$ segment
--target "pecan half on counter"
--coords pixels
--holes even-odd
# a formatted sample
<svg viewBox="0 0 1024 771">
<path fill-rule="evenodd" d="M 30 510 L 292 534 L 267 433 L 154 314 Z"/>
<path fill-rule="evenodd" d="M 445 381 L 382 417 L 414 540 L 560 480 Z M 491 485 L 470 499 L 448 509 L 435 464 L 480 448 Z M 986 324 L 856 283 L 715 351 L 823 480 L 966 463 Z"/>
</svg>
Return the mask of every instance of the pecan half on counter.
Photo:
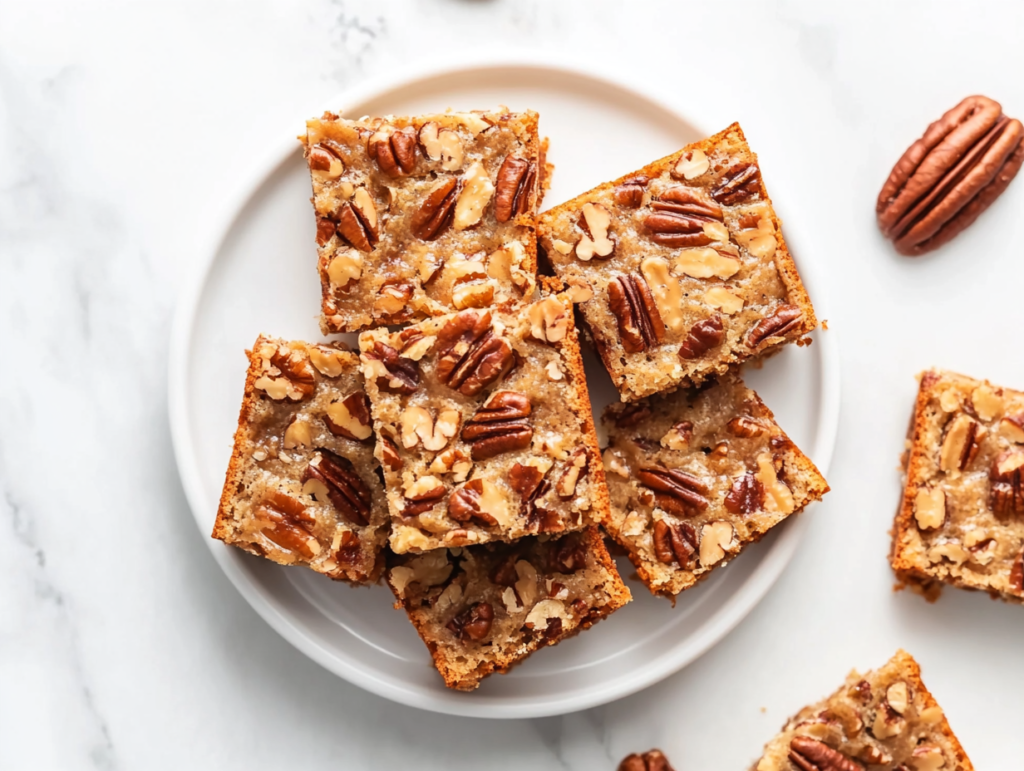
<svg viewBox="0 0 1024 771">
<path fill-rule="evenodd" d="M 1019 120 L 1007 118 L 998 102 L 983 96 L 970 96 L 942 116 L 899 159 L 878 196 L 876 210 L 879 227 L 899 253 L 910 256 L 920 255 L 942 246 L 968 227 L 1003 192 L 1019 171 L 1024 158 L 1024 127 Z"/>
<path fill-rule="evenodd" d="M 549 171 L 545 159 L 546 141 L 538 138 L 536 112 L 511 113 L 504 109 L 407 117 L 344 119 L 331 112 L 308 122 L 303 142 L 312 182 L 321 295 L 321 330 L 326 334 L 418 320 L 464 309 L 522 302 L 535 290 L 537 259 L 535 231 L 537 211 Z"/>
<path fill-rule="evenodd" d="M 790 441 L 758 396 L 733 376 L 694 393 L 680 392 L 652 397 L 636 403 L 610 405 L 602 419 L 608 431 L 609 445 L 603 456 L 611 503 L 611 516 L 605 527 L 611 537 L 625 548 L 640 577 L 653 593 L 671 598 L 709 575 L 781 522 L 827 492 L 829 487 L 812 462 Z"/>
<path fill-rule="evenodd" d="M 622 399 L 626 401 L 715 379 L 742 362 L 803 338 L 817 326 L 815 313 L 790 254 L 756 159 L 737 123 L 723 131 L 615 181 L 604 184 L 540 215 L 537 234 L 552 269 L 568 284 L 587 287 L 591 295 L 579 305 L 596 348 Z"/>
<path fill-rule="evenodd" d="M 552 294 L 517 311 L 468 309 L 393 332 L 383 328 L 365 332 L 360 337 L 361 359 L 375 425 L 382 440 L 379 446 L 392 521 L 390 546 L 396 553 L 417 552 L 575 530 L 606 520 L 608 509 L 607 492 L 574 323 L 571 302 L 567 294 Z"/>
<path fill-rule="evenodd" d="M 473 690 L 491 673 L 504 673 L 540 648 L 553 645 L 589 627 L 632 599 L 628 589 L 624 586 L 596 526 L 578 532 L 547 539 L 528 537 L 511 544 L 493 543 L 452 550 L 438 549 L 420 554 L 390 556 L 386 580 L 428 648 L 435 665 L 448 687 L 460 690 Z"/>
<path fill-rule="evenodd" d="M 1012 603 L 1024 602 L 1024 393 L 951 372 L 934 370 L 922 374 L 909 434 L 910 448 L 905 459 L 905 487 L 895 520 L 890 562 L 901 582 L 930 599 L 936 599 L 944 585 L 984 591 Z"/>
<path fill-rule="evenodd" d="M 844 685 L 828 697 L 799 711 L 765 747 L 762 757 L 753 767 L 754 771 L 867 771 L 871 769 L 929 771 L 973 771 L 974 767 L 950 727 L 942 710 L 921 679 L 920 667 L 911 655 L 901 650 L 881 668 L 862 675 L 855 671 L 849 674 Z"/>
<path fill-rule="evenodd" d="M 280 340 L 261 336 L 248 354 L 250 362 L 233 450 L 212 537 L 283 565 L 302 565 L 332 578 L 355 583 L 375 583 L 383 568 L 389 521 L 384 488 L 378 476 L 369 406 L 356 354 L 332 345 Z"/>
</svg>

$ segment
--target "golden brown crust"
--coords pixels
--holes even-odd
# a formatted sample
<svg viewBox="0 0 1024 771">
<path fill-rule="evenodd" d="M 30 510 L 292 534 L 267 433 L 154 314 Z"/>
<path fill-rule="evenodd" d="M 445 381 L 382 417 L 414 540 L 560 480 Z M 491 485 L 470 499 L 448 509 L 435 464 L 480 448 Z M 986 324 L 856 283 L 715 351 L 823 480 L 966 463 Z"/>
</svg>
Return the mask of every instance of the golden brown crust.
<svg viewBox="0 0 1024 771">
<path fill-rule="evenodd" d="M 594 283 L 595 299 L 579 304 L 590 336 L 623 401 L 634 401 L 652 393 L 670 391 L 687 384 L 695 385 L 723 374 L 739 362 L 774 351 L 780 344 L 800 340 L 817 326 L 815 313 L 790 253 L 762 177 L 758 174 L 756 205 L 767 211 L 776 244 L 771 258 L 756 257 L 773 266 L 780 297 L 763 294 L 760 298 L 771 298 L 763 314 L 774 313 L 781 303 L 799 308 L 800 317 L 780 335 L 772 335 L 749 347 L 746 334 L 762 317 L 742 307 L 734 319 L 730 313 L 719 314 L 725 326 L 725 340 L 706 355 L 684 360 L 678 372 L 676 352 L 692 327 L 668 325 L 665 340 L 638 352 L 625 349 L 608 305 L 605 284 L 621 273 L 639 273 L 639 265 L 613 251 L 610 257 L 582 261 L 569 251 L 581 232 L 578 218 L 585 204 L 598 203 L 612 211 L 612 231 L 621 239 L 641 238 L 642 230 L 629 206 L 615 202 L 614 189 L 642 176 L 656 184 L 677 184 L 668 179 L 682 157 L 698 151 L 710 156 L 718 146 L 738 148 L 736 157 L 756 165 L 757 157 L 749 148 L 739 124 L 733 124 L 723 131 L 587 192 L 540 215 L 538 223 L 538 238 L 554 271 L 563 277 L 589 277 Z M 715 313 L 697 301 L 705 289 L 720 286 L 745 293 L 746 273 L 740 272 L 741 282 L 724 285 L 687 279 L 685 315 L 692 324 Z M 681 253 L 677 248 L 645 243 L 639 254 L 667 258 Z M 753 263 L 748 256 L 740 271 L 747 271 Z M 695 297 L 690 297 L 696 287 L 702 287 Z M 758 295 L 751 289 L 750 303 Z M 645 203 L 652 193 L 645 193 Z M 644 379 L 635 374 L 643 371 Z"/>
</svg>

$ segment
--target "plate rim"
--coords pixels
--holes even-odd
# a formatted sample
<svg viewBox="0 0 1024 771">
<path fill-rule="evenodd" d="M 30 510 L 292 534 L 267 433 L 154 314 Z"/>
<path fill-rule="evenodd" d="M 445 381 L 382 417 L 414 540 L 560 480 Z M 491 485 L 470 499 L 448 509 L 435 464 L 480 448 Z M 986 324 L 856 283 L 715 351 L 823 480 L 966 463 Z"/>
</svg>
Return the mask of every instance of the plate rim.
<svg viewBox="0 0 1024 771">
<path fill-rule="evenodd" d="M 541 701 L 518 698 L 503 702 L 504 696 L 485 701 L 447 692 L 431 693 L 383 681 L 324 649 L 272 596 L 261 590 L 233 560 L 227 546 L 213 540 L 199 513 L 204 510 L 201 478 L 188 416 L 187 365 L 199 302 L 218 255 L 237 220 L 261 185 L 289 159 L 297 147 L 294 138 L 274 145 L 242 177 L 219 206 L 212 206 L 206 227 L 200 227 L 200 259 L 185 272 L 173 318 L 169 350 L 168 383 L 168 417 L 175 461 L 190 511 L 217 564 L 235 588 L 264 621 L 295 648 L 328 671 L 369 692 L 407 706 L 450 715 L 504 719 L 553 716 L 598 706 L 642 691 L 697 660 L 733 630 L 764 598 L 791 560 L 809 522 L 805 515 L 789 518 L 760 563 L 742 585 L 714 614 L 687 646 L 674 646 L 642 667 L 618 678 L 558 697 L 547 696 Z M 580 77 L 630 93 L 710 136 L 707 127 L 677 109 L 672 99 L 642 83 L 633 82 L 606 67 L 572 57 L 522 49 L 473 52 L 400 66 L 335 95 L 328 105 L 359 104 L 393 90 L 473 70 L 529 69 L 549 70 Z M 814 334 L 821 354 L 821 407 L 813 443 L 817 456 L 813 459 L 824 477 L 829 472 L 839 425 L 841 390 L 837 332 L 830 329 L 827 335 Z M 816 311 L 829 307 L 827 287 L 818 267 L 807 268 L 806 262 L 800 269 L 805 284 L 811 284 Z"/>
</svg>

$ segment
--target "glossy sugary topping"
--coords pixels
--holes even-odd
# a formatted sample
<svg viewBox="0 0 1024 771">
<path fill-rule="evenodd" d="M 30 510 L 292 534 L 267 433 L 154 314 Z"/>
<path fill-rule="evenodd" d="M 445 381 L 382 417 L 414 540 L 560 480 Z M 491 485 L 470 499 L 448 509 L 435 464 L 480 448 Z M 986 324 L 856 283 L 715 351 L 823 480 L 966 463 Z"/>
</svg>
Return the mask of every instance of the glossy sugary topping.
<svg viewBox="0 0 1024 771">
<path fill-rule="evenodd" d="M 369 406 L 355 354 L 329 345 L 316 345 L 259 337 L 250 354 L 250 371 L 234 450 L 214 534 L 217 538 L 283 564 L 300 564 L 335 578 L 358 582 L 376 580 L 383 566 L 383 549 L 387 539 L 388 519 L 384 491 L 378 476 Z"/>
<path fill-rule="evenodd" d="M 537 113 L 512 113 L 502 109 L 489 112 L 448 113 L 410 118 L 389 117 L 350 121 L 332 114 L 307 122 L 306 155 L 312 177 L 323 302 L 321 324 L 324 332 L 341 332 L 447 314 L 458 309 L 514 303 L 533 292 L 536 271 L 535 214 L 541 193 L 542 151 L 537 138 Z"/>
<path fill-rule="evenodd" d="M 361 360 L 378 432 L 392 518 L 391 548 L 400 553 L 464 545 L 579 529 L 589 520 L 600 521 L 606 508 L 606 493 L 568 298 L 552 295 L 514 313 L 469 309 L 393 332 L 383 329 L 366 332 L 360 336 Z"/>
<path fill-rule="evenodd" d="M 541 215 L 538 230 L 548 260 L 563 281 L 591 287 L 594 298 L 580 305 L 601 356 L 623 398 L 629 400 L 720 375 L 731 365 L 785 341 L 796 340 L 816 326 L 813 310 L 787 251 L 778 220 L 765 191 L 756 157 L 749 149 L 737 124 L 726 130 L 613 183 L 603 185 Z"/>
<path fill-rule="evenodd" d="M 609 557 L 596 527 L 579 532 L 561 536 L 525 538 L 513 544 L 493 544 L 395 557 L 386 574 L 390 586 L 432 652 L 437 666 L 449 686 L 465 690 L 476 688 L 481 678 L 494 671 L 504 671 L 540 647 L 553 644 L 595 622 L 630 599 Z"/>
<path fill-rule="evenodd" d="M 678 392 L 626 405 L 612 405 L 603 416 L 610 443 L 603 455 L 611 502 L 611 517 L 606 526 L 612 537 L 626 548 L 639 574 L 653 592 L 672 596 L 694 584 L 717 566 L 725 563 L 779 522 L 827 492 L 828 486 L 812 463 L 793 445 L 756 394 L 736 379 L 727 379 L 696 392 Z"/>
<path fill-rule="evenodd" d="M 892 561 L 898 572 L 911 579 L 930 580 L 999 593 L 1005 599 L 1024 602 L 1024 414 L 1024 394 L 953 373 L 934 371 L 923 373 L 911 437 L 903 502 L 896 524 Z"/>
</svg>

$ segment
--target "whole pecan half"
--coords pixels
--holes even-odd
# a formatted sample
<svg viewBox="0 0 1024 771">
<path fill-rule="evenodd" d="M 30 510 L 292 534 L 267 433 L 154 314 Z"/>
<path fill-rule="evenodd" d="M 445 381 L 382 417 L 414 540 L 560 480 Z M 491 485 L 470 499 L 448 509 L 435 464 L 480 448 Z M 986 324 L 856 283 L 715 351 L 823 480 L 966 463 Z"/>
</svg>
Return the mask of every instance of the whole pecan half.
<svg viewBox="0 0 1024 771">
<path fill-rule="evenodd" d="M 652 241 L 659 244 L 672 247 L 693 247 L 702 246 L 712 243 L 713 239 L 704 232 L 705 223 L 713 221 L 723 222 L 723 211 L 715 202 L 707 200 L 699 190 L 683 186 L 674 186 L 665 190 L 650 203 L 651 212 L 644 217 L 643 223 Z"/>
<path fill-rule="evenodd" d="M 720 204 L 731 206 L 739 204 L 758 196 L 760 191 L 760 173 L 756 164 L 740 164 L 729 169 L 725 174 L 722 180 L 710 193 L 711 197 Z"/>
<path fill-rule="evenodd" d="M 762 319 L 752 328 L 747 337 L 747 345 L 751 348 L 755 348 L 769 338 L 784 336 L 801 325 L 803 316 L 801 309 L 796 306 L 786 304 L 782 304 L 775 309 L 772 314 Z"/>
<path fill-rule="evenodd" d="M 801 771 L 864 771 L 864 766 L 818 740 L 805 736 L 796 736 L 791 740 L 789 758 Z"/>
<path fill-rule="evenodd" d="M 763 485 L 752 472 L 748 471 L 737 478 L 725 498 L 724 504 L 727 511 L 737 514 L 748 514 L 763 508 L 765 500 L 765 490 Z"/>
<path fill-rule="evenodd" d="M 640 468 L 636 473 L 639 481 L 654 492 L 657 505 L 669 512 L 681 515 L 688 514 L 694 509 L 702 511 L 708 507 L 709 501 L 705 496 L 708 492 L 708 488 L 698 477 L 677 469 L 671 469 L 658 465 L 648 465 Z"/>
<path fill-rule="evenodd" d="M 481 500 L 483 492 L 483 482 L 480 478 L 471 480 L 455 490 L 449 498 L 448 507 L 448 513 L 451 518 L 459 522 L 466 523 L 474 519 L 486 526 L 493 526 L 498 524 L 497 520 L 490 514 L 481 509 Z"/>
<path fill-rule="evenodd" d="M 1016 449 L 1003 452 L 993 461 L 990 473 L 991 486 L 989 498 L 989 505 L 993 512 L 1001 516 L 1008 516 L 1014 514 L 1024 514 L 1024 478 L 1022 478 L 1022 467 L 1024 467 L 1024 451 Z"/>
<path fill-rule="evenodd" d="M 618 767 L 618 771 L 674 771 L 664 754 L 659 750 L 653 749 L 642 754 L 633 753 L 622 760 Z"/>
<path fill-rule="evenodd" d="M 494 615 L 492 606 L 487 602 L 479 602 L 465 609 L 458 614 L 446 625 L 447 629 L 455 634 L 464 641 L 480 642 L 486 638 L 490 631 Z"/>
<path fill-rule="evenodd" d="M 410 173 L 415 169 L 417 153 L 417 142 L 416 133 L 411 127 L 390 132 L 376 132 L 369 138 L 367 149 L 370 156 L 375 159 L 380 169 L 393 178 Z"/>
<path fill-rule="evenodd" d="M 507 375 L 516 364 L 514 351 L 506 340 L 493 334 L 490 313 L 467 309 L 453 316 L 438 333 L 435 345 L 439 355 L 436 372 L 442 382 L 466 396 L 474 396 L 486 387 Z"/>
<path fill-rule="evenodd" d="M 336 423 L 327 412 L 323 417 L 324 422 L 328 429 L 333 435 L 340 436 L 357 441 L 366 442 L 372 438 L 370 407 L 369 400 L 365 392 L 357 391 L 345 397 L 340 403 L 345 409 L 339 412 L 347 413 L 344 423 Z"/>
<path fill-rule="evenodd" d="M 420 374 L 417 362 L 401 356 L 397 350 L 383 343 L 375 341 L 372 353 L 362 354 L 368 358 L 380 360 L 389 374 L 389 378 L 378 377 L 376 382 L 379 389 L 388 393 L 409 394 L 414 393 L 419 385 Z"/>
<path fill-rule="evenodd" d="M 462 181 L 452 176 L 438 183 L 427 196 L 411 218 L 410 227 L 413 234 L 418 238 L 425 241 L 434 240 L 443 234 L 452 224 L 456 202 L 462 189 Z"/>
<path fill-rule="evenodd" d="M 320 447 L 317 454 L 307 466 L 302 477 L 303 483 L 315 478 L 327 488 L 327 495 L 337 512 L 352 524 L 363 526 L 368 524 L 372 497 L 370 490 L 359 476 L 353 465 L 348 459 Z"/>
<path fill-rule="evenodd" d="M 656 558 L 664 564 L 671 564 L 673 560 L 677 561 L 682 568 L 686 568 L 689 564 L 698 547 L 699 540 L 695 530 L 689 523 L 671 522 L 662 519 L 655 521 L 653 529 L 653 545 Z"/>
<path fill-rule="evenodd" d="M 531 414 L 532 408 L 528 395 L 513 391 L 496 391 L 464 426 L 461 436 L 464 441 L 470 443 L 472 459 L 476 461 L 483 460 L 507 452 L 528 447 L 532 441 L 533 430 L 526 419 Z"/>
<path fill-rule="evenodd" d="M 1004 191 L 1024 163 L 1024 128 L 1020 121 L 1004 116 L 1000 103 L 983 96 L 969 96 L 929 126 L 923 137 L 914 142 L 897 162 L 878 196 L 876 211 L 878 224 L 884 235 L 892 240 L 898 253 L 910 256 L 920 255 L 946 243 L 966 228 Z"/>
<path fill-rule="evenodd" d="M 617 321 L 623 348 L 628 352 L 634 353 L 641 352 L 654 345 L 663 342 L 665 334 L 665 327 L 650 289 L 643 277 L 629 275 L 617 277 L 608 284 L 609 306 Z"/>
<path fill-rule="evenodd" d="M 531 197 L 536 183 L 536 171 L 534 165 L 523 159 L 510 154 L 504 160 L 498 172 L 495 189 L 495 217 L 498 223 L 508 222 L 514 215 L 524 214 L 529 210 Z"/>
<path fill-rule="evenodd" d="M 693 325 L 690 329 L 678 352 L 680 357 L 684 359 L 693 359 L 698 358 L 713 348 L 721 344 L 724 337 L 724 329 L 720 314 L 714 315 Z"/>
<path fill-rule="evenodd" d="M 272 491 L 261 502 L 257 508 L 256 517 L 263 523 L 261 533 L 279 546 L 287 550 L 297 552 L 307 559 L 312 559 L 317 553 L 309 541 L 316 541 L 310 532 L 317 522 L 308 512 L 301 502 L 283 493 Z"/>
</svg>

